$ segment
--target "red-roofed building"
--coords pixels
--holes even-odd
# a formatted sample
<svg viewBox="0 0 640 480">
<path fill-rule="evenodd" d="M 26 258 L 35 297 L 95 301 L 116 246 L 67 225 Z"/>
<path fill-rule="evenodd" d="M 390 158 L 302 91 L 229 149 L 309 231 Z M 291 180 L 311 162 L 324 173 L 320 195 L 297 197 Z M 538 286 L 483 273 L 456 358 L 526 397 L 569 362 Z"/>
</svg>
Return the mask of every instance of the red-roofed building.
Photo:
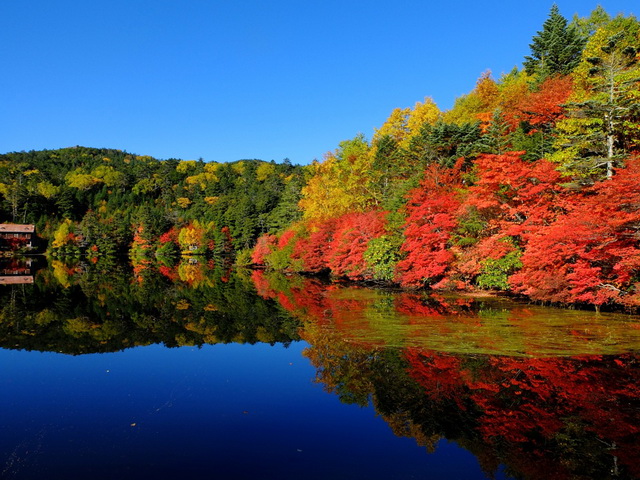
<svg viewBox="0 0 640 480">
<path fill-rule="evenodd" d="M 13 250 L 22 247 L 32 247 L 33 245 L 35 234 L 35 225 L 19 224 L 0 224 L 0 248 L 6 249 L 7 248 Z"/>
</svg>

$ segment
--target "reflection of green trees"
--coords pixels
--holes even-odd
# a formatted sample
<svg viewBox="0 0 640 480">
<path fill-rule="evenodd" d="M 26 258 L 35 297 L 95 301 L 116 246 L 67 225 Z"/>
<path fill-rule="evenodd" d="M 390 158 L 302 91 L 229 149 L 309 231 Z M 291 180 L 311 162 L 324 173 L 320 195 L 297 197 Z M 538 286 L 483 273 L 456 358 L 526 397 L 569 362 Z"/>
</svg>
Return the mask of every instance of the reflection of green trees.
<svg viewBox="0 0 640 480">
<path fill-rule="evenodd" d="M 134 277 L 129 267 L 121 265 L 106 265 L 81 263 L 70 266 L 56 261 L 53 267 L 39 272 L 34 285 L 4 287 L 0 293 L 0 347 L 60 352 L 76 354 L 114 351 L 139 345 L 162 343 L 170 347 L 234 342 L 247 343 L 265 342 L 270 343 L 280 342 L 287 343 L 298 339 L 297 332 L 298 324 L 273 301 L 262 299 L 256 295 L 250 283 L 236 275 L 229 275 L 221 270 L 207 270 L 206 280 L 193 285 L 178 279 L 174 282 L 154 268 L 148 268 Z"/>
</svg>

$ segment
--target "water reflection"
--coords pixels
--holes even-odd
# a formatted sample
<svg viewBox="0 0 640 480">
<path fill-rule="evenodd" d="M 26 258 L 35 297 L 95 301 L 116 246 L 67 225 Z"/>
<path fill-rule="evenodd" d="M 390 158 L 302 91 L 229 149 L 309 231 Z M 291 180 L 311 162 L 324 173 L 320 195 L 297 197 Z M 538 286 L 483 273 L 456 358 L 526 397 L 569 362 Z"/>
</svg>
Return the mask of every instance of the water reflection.
<svg viewBox="0 0 640 480">
<path fill-rule="evenodd" d="M 529 305 L 506 299 L 487 296 L 478 298 L 435 295 L 335 285 L 324 285 L 316 280 L 303 278 L 289 279 L 280 275 L 254 271 L 252 275 L 257 290 L 262 297 L 278 299 L 281 305 L 297 317 L 309 322 L 329 325 L 343 332 L 344 338 L 357 343 L 388 347 L 415 347 L 443 352 L 457 353 L 532 356 L 602 354 L 616 354 L 640 350 L 640 318 L 632 315 L 561 309 Z"/>
<path fill-rule="evenodd" d="M 287 343 L 303 339 L 309 344 L 303 353 L 314 367 L 317 382 L 345 403 L 373 407 L 398 437 L 410 437 L 429 452 L 442 450 L 445 441 L 454 441 L 475 455 L 486 477 L 505 476 L 527 479 L 568 478 L 577 479 L 640 478 L 640 464 L 637 453 L 640 443 L 640 361 L 640 323 L 637 317 L 534 307 L 496 298 L 430 297 L 423 294 L 368 289 L 253 271 L 232 273 L 226 266 L 186 259 L 176 264 L 139 263 L 131 267 L 117 264 L 55 261 L 35 274 L 33 285 L 7 285 L 0 289 L 0 346 L 9 349 L 52 351 L 76 354 L 115 351 L 159 342 L 169 347 L 226 343 Z M 362 475 L 376 479 L 374 471 Z"/>
<path fill-rule="evenodd" d="M 48 268 L 37 271 L 34 285 L 7 286 L 0 290 L 0 346 L 4 348 L 47 351 L 76 354 L 116 351 L 131 347 L 159 343 L 172 347 L 235 342 L 240 343 L 288 343 L 299 339 L 298 333 L 299 321 L 290 316 L 275 302 L 262 299 L 255 292 L 249 279 L 237 275 L 230 277 L 227 270 L 186 262 L 170 267 L 160 265 L 155 268 L 138 269 L 121 264 L 97 265 L 81 262 L 65 263 L 54 259 Z"/>
<path fill-rule="evenodd" d="M 265 298 L 278 298 L 282 306 L 305 321 L 301 336 L 312 345 L 305 354 L 317 369 L 317 380 L 346 403 L 373 404 L 397 435 L 411 437 L 432 452 L 442 438 L 455 441 L 475 454 L 488 477 L 493 477 L 501 464 L 507 466 L 506 472 L 516 478 L 640 478 L 640 464 L 637 453 L 640 443 L 640 363 L 640 322 L 638 317 L 536 307 L 493 298 L 428 297 L 420 294 L 323 285 L 314 280 L 298 278 L 292 282 L 280 276 L 254 272 L 253 277 L 258 292 Z"/>
</svg>

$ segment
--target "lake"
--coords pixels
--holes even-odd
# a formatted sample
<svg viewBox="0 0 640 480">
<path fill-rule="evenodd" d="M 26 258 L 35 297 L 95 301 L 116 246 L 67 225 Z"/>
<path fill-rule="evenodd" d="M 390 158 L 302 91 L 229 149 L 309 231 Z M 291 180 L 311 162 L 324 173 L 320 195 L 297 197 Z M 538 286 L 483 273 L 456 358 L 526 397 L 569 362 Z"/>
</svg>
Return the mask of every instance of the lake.
<svg viewBox="0 0 640 480">
<path fill-rule="evenodd" d="M 96 262 L 6 262 L 0 269 L 0 473 L 0 478 L 109 478 L 440 479 L 575 479 L 640 478 L 640 362 L 640 316 L 540 307 L 492 296 L 474 297 L 379 289 L 255 271 L 233 271 L 226 266 L 189 258 L 174 265 L 142 261 L 130 266 L 101 259 Z"/>
</svg>

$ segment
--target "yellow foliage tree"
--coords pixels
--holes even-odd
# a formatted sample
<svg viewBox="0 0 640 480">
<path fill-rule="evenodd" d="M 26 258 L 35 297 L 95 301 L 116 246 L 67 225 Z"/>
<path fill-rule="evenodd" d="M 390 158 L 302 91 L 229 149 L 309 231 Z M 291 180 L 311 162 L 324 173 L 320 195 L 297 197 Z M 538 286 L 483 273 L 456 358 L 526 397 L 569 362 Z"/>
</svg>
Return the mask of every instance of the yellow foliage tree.
<svg viewBox="0 0 640 480">
<path fill-rule="evenodd" d="M 459 125 L 467 123 L 474 123 L 480 120 L 485 120 L 485 116 L 491 116 L 492 112 L 499 106 L 499 89 L 496 83 L 491 77 L 491 72 L 485 72 L 479 78 L 473 91 L 456 99 L 453 108 L 444 114 L 443 119 L 446 123 L 453 123 Z"/>
<path fill-rule="evenodd" d="M 307 185 L 301 190 L 302 198 L 299 205 L 303 212 L 304 218 L 310 220 L 320 220 L 338 216 L 351 211 L 365 211 L 379 202 L 376 198 L 372 164 L 373 158 L 368 144 L 361 134 L 352 140 L 342 142 L 337 150 L 326 155 L 323 162 L 315 162 L 309 166 L 312 173 Z"/>
<path fill-rule="evenodd" d="M 54 234 L 54 238 L 52 244 L 53 248 L 58 248 L 63 246 L 67 244 L 69 239 L 69 234 L 72 233 L 72 221 L 69 219 L 65 219 L 58 227 Z"/>
<path fill-rule="evenodd" d="M 205 190 L 208 185 L 217 182 L 219 178 L 214 174 L 206 171 L 196 175 L 190 176 L 185 179 L 185 182 L 190 185 L 199 185 L 201 190 Z"/>
<path fill-rule="evenodd" d="M 185 197 L 178 197 L 176 200 L 177 203 L 180 207 L 185 209 L 189 207 L 189 206 L 192 202 L 189 198 Z"/>
<path fill-rule="evenodd" d="M 36 187 L 38 194 L 42 196 L 47 199 L 51 199 L 59 193 L 60 187 L 56 186 L 51 183 L 47 181 L 43 181 L 38 183 Z"/>
<path fill-rule="evenodd" d="M 390 115 L 380 128 L 375 130 L 372 142 L 374 144 L 378 142 L 380 138 L 388 135 L 398 142 L 402 142 L 409 133 L 409 129 L 407 123 L 411 111 L 410 108 L 403 108 L 405 109 L 395 108 Z"/>
<path fill-rule="evenodd" d="M 87 190 L 97 184 L 101 182 L 101 180 L 93 175 L 83 172 L 82 169 L 76 169 L 66 174 L 65 179 L 69 187 L 76 188 L 80 190 Z"/>
<path fill-rule="evenodd" d="M 441 118 L 441 111 L 431 97 L 425 97 L 424 102 L 417 102 L 409 114 L 406 123 L 408 134 L 400 144 L 401 147 L 406 148 L 408 145 L 412 137 L 418 134 L 425 123 L 433 125 Z"/>
<path fill-rule="evenodd" d="M 257 167 L 256 172 L 256 179 L 261 182 L 265 181 L 266 179 L 275 174 L 275 165 L 271 163 L 262 163 Z"/>
<path fill-rule="evenodd" d="M 195 251 L 204 244 L 204 230 L 197 220 L 192 223 L 182 228 L 178 235 L 178 240 L 182 249 L 185 251 Z"/>
<path fill-rule="evenodd" d="M 91 173 L 92 176 L 101 181 L 108 187 L 120 186 L 124 186 L 126 179 L 125 175 L 117 170 L 111 166 L 106 165 L 102 165 L 94 169 Z"/>
<path fill-rule="evenodd" d="M 176 167 L 176 171 L 179 173 L 186 173 L 190 170 L 195 169 L 198 163 L 194 160 L 182 160 L 184 161 L 180 161 Z"/>
</svg>

